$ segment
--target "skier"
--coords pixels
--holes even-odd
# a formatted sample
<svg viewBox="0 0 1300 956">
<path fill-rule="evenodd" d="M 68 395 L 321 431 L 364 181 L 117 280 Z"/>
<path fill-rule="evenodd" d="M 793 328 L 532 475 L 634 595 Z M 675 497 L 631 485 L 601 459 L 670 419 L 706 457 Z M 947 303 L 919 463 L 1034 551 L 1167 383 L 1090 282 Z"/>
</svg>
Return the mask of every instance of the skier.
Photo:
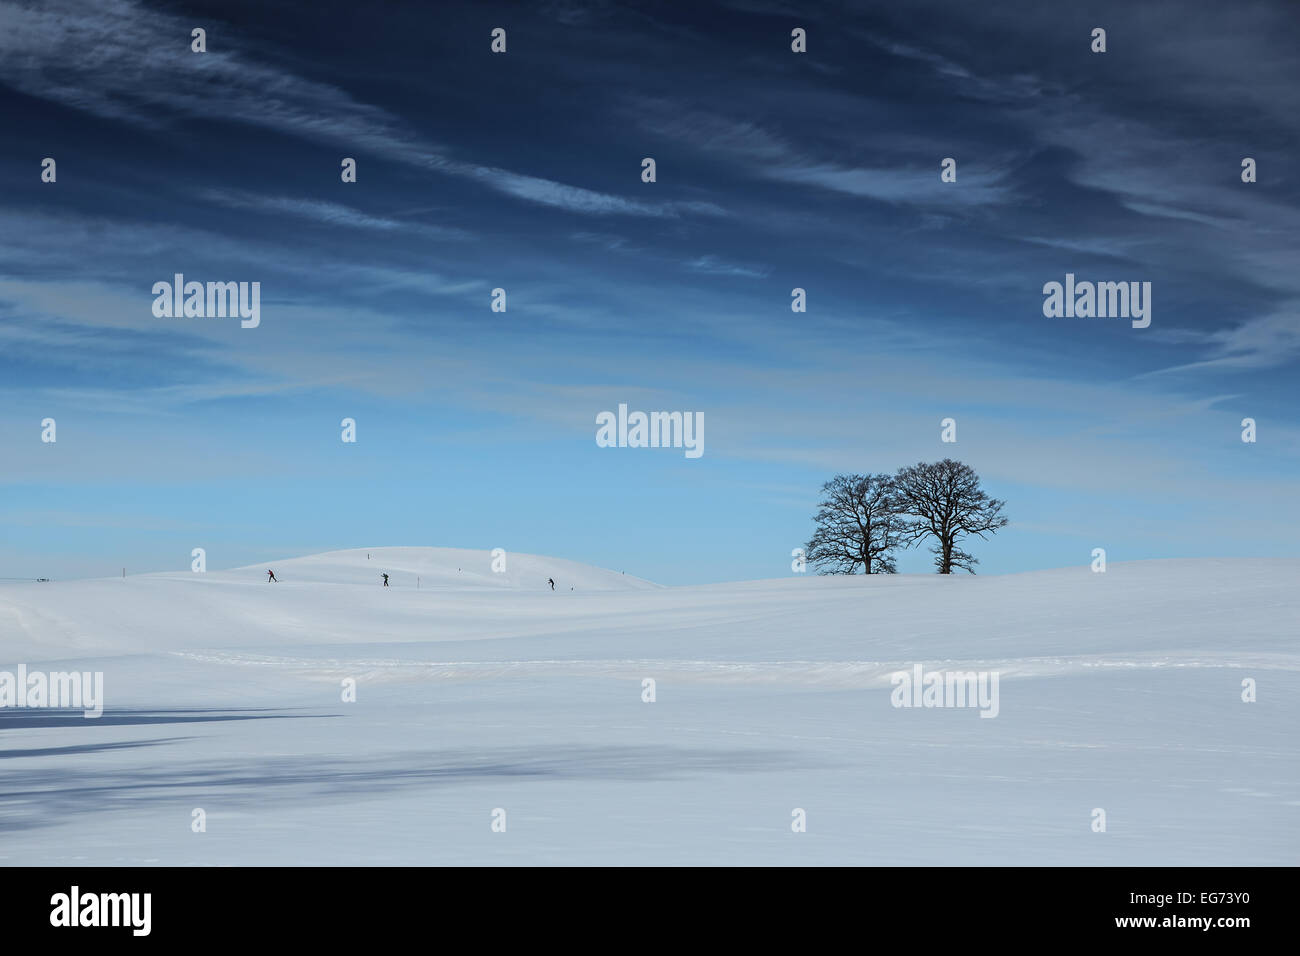
<svg viewBox="0 0 1300 956">
<path fill-rule="evenodd" d="M 383 586 L 388 587 L 389 585 L 388 580 L 389 576 L 386 572 L 382 574 L 383 582 Z"/>
<path fill-rule="evenodd" d="M 267 570 L 268 577 L 268 583 L 274 582 L 278 583 L 273 571 L 269 569 Z"/>
<path fill-rule="evenodd" d="M 552 591 L 556 590 L 555 589 L 555 583 L 552 578 L 548 578 L 548 582 Z"/>
</svg>

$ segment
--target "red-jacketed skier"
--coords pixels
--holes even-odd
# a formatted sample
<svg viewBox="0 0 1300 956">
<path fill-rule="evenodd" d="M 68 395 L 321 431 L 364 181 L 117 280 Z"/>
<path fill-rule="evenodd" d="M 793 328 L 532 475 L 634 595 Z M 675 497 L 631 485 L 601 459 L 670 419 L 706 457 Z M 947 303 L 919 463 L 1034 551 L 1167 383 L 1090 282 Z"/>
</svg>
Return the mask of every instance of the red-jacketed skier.
<svg viewBox="0 0 1300 956">
<path fill-rule="evenodd" d="M 278 583 L 273 571 L 269 569 L 267 570 L 268 577 L 268 583 L 274 582 Z"/>
</svg>

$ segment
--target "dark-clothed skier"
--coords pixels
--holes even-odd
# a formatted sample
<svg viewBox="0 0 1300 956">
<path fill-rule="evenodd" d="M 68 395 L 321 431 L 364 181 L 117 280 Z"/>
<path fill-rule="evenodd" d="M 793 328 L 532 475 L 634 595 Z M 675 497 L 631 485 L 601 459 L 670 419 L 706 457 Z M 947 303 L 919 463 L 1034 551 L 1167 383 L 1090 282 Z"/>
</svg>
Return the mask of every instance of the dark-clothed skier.
<svg viewBox="0 0 1300 956">
<path fill-rule="evenodd" d="M 548 582 L 552 591 L 556 590 L 555 589 L 555 583 L 552 579 L 548 578 Z"/>
<path fill-rule="evenodd" d="M 278 583 L 273 571 L 269 569 L 267 570 L 268 577 L 268 583 L 274 582 Z"/>
<path fill-rule="evenodd" d="M 383 587 L 389 587 L 389 576 L 386 572 L 382 574 L 383 582 Z"/>
</svg>

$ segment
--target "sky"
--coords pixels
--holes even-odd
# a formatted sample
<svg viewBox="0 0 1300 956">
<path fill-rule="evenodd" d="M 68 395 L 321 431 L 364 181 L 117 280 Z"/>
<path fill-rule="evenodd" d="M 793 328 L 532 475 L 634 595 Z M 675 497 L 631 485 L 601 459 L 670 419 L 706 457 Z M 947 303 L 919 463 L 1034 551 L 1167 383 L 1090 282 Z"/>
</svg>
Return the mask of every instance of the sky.
<svg viewBox="0 0 1300 956">
<path fill-rule="evenodd" d="M 792 550 L 809 540 L 820 485 L 837 472 L 882 472 L 950 456 L 971 464 L 1012 522 L 994 538 L 971 545 L 985 575 L 1086 564 L 1099 546 L 1111 562 L 1170 557 L 1297 556 L 1300 326 L 1300 7 L 1288 2 L 880 3 L 290 3 L 0 2 L 0 578 L 65 578 L 188 568 L 196 546 L 215 570 L 338 548 L 425 545 L 551 554 L 674 584 L 789 576 Z M 597 446 L 596 415 L 619 408 L 703 413 L 705 452 Z M 1151 282 L 1151 322 L 1043 315 L 1044 285 L 1070 274 L 1087 281 Z M 260 282 L 260 325 L 223 317 L 156 317 L 152 287 L 180 272 L 187 280 Z M 928 574 L 932 559 L 923 547 L 899 555 L 900 571 Z M 942 419 L 956 420 L 956 443 L 941 442 Z M 941 181 L 941 160 L 956 159 L 956 182 Z M 791 311 L 792 289 L 805 289 L 807 312 Z M 356 182 L 341 181 L 343 158 L 356 159 Z M 206 53 L 192 52 L 192 29 L 206 30 Z M 1244 157 L 1256 160 L 1257 182 L 1242 182 Z M 356 442 L 341 441 L 343 418 L 356 420 Z M 493 29 L 506 30 L 506 52 L 491 51 Z M 56 182 L 41 181 L 44 158 L 56 160 Z M 1241 441 L 1245 417 L 1256 420 L 1256 442 Z M 1106 29 L 1106 52 L 1092 52 L 1095 27 Z M 794 29 L 806 30 L 806 53 L 791 50 Z M 56 420 L 56 442 L 42 441 L 43 419 Z"/>
</svg>

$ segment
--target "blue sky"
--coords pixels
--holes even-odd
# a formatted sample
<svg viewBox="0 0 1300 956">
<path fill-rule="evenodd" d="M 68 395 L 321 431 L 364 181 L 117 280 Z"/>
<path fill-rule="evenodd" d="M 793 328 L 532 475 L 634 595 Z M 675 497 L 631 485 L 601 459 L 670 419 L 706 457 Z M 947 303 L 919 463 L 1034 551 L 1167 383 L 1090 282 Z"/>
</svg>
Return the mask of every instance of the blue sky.
<svg viewBox="0 0 1300 956">
<path fill-rule="evenodd" d="M 985 574 L 1087 563 L 1095 546 L 1112 559 L 1297 555 L 1297 362 L 1300 358 L 1300 189 L 1292 160 L 1300 137 L 1300 14 L 1291 3 L 913 3 L 543 4 L 335 5 L 54 3 L 0 6 L 0 577 L 63 577 L 188 567 L 191 547 L 205 547 L 214 569 L 335 548 L 421 544 L 552 553 L 673 584 L 788 575 L 791 549 L 807 540 L 820 484 L 838 471 L 880 471 L 951 455 L 974 465 L 1013 521 L 994 541 L 973 547 Z M 1153 323 L 1044 317 L 1042 286 L 1069 273 L 1099 281 L 1151 281 Z M 706 453 L 596 447 L 595 415 L 618 407 L 704 412 Z M 180 271 L 189 279 L 261 282 L 261 326 L 214 318 L 155 318 L 151 287 Z M 929 571 L 927 552 L 904 553 L 900 570 Z M 340 182 L 342 157 L 357 158 L 358 182 Z M 1094 26 L 1107 28 L 1108 53 L 1089 51 Z M 790 52 L 792 28 L 808 30 L 808 53 Z M 940 443 L 942 418 L 957 419 L 957 444 Z M 791 288 L 807 289 L 808 312 L 790 312 Z M 489 33 L 506 28 L 508 53 L 491 54 Z M 42 418 L 57 419 L 58 443 L 40 442 Z M 340 442 L 342 418 L 357 419 L 358 443 Z M 1257 159 L 1259 182 L 1240 182 L 1244 156 Z M 192 28 L 206 28 L 208 53 L 190 52 Z M 957 183 L 939 181 L 942 158 L 957 159 Z M 40 161 L 57 159 L 58 182 L 40 182 Z M 1239 440 L 1245 416 L 1259 422 L 1255 445 Z M 489 310 L 494 287 L 507 290 L 508 312 Z M 657 183 L 640 182 L 645 156 L 657 160 Z"/>
</svg>

